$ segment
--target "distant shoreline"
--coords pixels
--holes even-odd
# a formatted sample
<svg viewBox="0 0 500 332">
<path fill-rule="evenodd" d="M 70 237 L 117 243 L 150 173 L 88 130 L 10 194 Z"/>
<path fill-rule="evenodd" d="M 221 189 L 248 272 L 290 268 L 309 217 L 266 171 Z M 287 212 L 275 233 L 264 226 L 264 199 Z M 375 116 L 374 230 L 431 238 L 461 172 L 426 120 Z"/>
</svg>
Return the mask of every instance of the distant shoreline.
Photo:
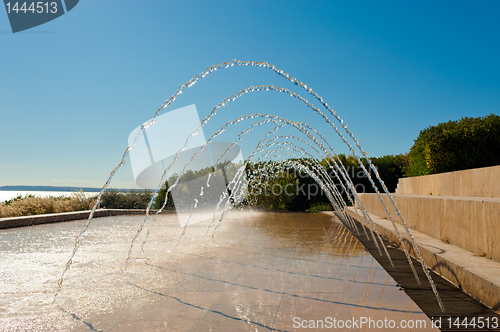
<svg viewBox="0 0 500 332">
<path fill-rule="evenodd" d="M 100 192 L 102 188 L 79 187 L 65 186 L 27 186 L 21 185 L 19 186 L 1 186 L 0 191 L 44 191 L 51 192 L 49 191 L 62 192 L 74 192 L 82 190 L 85 192 Z M 110 188 L 116 191 L 143 191 L 146 189 L 120 189 Z"/>
</svg>

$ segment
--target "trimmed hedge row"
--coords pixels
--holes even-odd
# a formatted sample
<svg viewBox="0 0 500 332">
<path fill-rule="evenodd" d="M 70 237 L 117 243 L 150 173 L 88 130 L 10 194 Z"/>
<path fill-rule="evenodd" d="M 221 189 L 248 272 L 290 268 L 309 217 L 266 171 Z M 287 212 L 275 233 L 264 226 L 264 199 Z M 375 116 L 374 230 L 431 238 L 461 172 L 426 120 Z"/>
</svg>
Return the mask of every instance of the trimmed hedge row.
<svg viewBox="0 0 500 332">
<path fill-rule="evenodd" d="M 500 164 L 500 116 L 493 114 L 483 117 L 471 118 L 465 117 L 460 120 L 441 123 L 435 126 L 431 126 L 421 131 L 409 154 L 409 163 L 405 171 L 405 176 L 417 176 L 492 166 Z"/>
<path fill-rule="evenodd" d="M 421 131 L 409 153 L 397 155 L 390 155 L 370 158 L 373 164 L 390 192 L 395 192 L 399 178 L 411 176 L 416 176 L 498 165 L 500 164 L 500 116 L 492 114 L 485 117 L 471 118 L 465 117 L 457 121 L 451 121 L 426 128 Z M 316 184 L 315 180 L 303 172 L 287 172 L 278 176 L 273 172 L 263 175 L 257 184 L 249 187 L 249 191 L 258 193 L 247 197 L 246 204 L 266 210 L 279 211 L 305 211 L 318 206 L 329 205 L 329 200 L 323 192 L 315 188 Z M 370 193 L 375 191 L 360 165 L 354 157 L 341 154 L 337 158 L 344 166 L 357 191 Z M 340 182 L 330 168 L 331 160 L 324 159 L 316 161 L 321 164 L 342 194 L 344 201 L 348 202 L 347 193 L 340 187 Z M 366 160 L 362 159 L 362 163 L 369 172 L 379 191 L 383 193 L 383 189 L 376 179 Z M 248 174 L 262 167 L 266 163 L 248 164 L 247 169 Z M 278 195 L 273 194 L 273 188 L 288 188 L 291 190 Z M 312 164 L 312 160 L 299 159 L 295 161 L 307 167 Z M 156 205 L 165 200 L 165 190 L 161 190 Z M 205 174 L 189 174 L 183 176 L 189 179 Z M 174 209 L 171 196 L 167 208 Z M 231 170 L 229 179 L 234 175 L 235 170 Z"/>
<path fill-rule="evenodd" d="M 251 206 L 273 211 L 306 211 L 318 206 L 325 206 L 330 204 L 326 195 L 318 186 L 313 178 L 303 172 L 289 170 L 283 174 L 271 172 L 270 176 L 259 177 L 257 187 L 251 186 L 249 191 L 251 195 L 247 198 L 247 202 Z M 382 179 L 390 192 L 394 192 L 399 178 L 403 176 L 403 170 L 407 163 L 407 157 L 403 155 L 388 155 L 377 158 L 371 158 L 372 162 L 376 167 Z M 358 163 L 354 156 L 340 154 L 336 160 L 344 165 L 347 175 L 351 180 L 358 193 L 374 193 L 375 191 L 369 179 L 362 168 Z M 336 186 L 346 203 L 349 204 L 348 194 L 341 185 L 331 166 L 335 169 L 332 160 L 323 159 L 318 161 Z M 374 172 L 369 169 L 367 159 L 362 159 L 362 163 L 368 171 L 380 192 L 384 191 L 375 176 Z M 273 186 L 277 188 L 287 188 L 291 190 L 281 192 L 281 195 L 274 195 Z M 259 165 L 253 164 L 246 166 L 249 173 L 266 163 L 260 163 Z M 313 163 L 311 159 L 297 159 L 296 162 L 304 165 Z M 256 190 L 259 195 L 252 195 Z M 339 175 L 344 183 L 343 177 Z"/>
</svg>

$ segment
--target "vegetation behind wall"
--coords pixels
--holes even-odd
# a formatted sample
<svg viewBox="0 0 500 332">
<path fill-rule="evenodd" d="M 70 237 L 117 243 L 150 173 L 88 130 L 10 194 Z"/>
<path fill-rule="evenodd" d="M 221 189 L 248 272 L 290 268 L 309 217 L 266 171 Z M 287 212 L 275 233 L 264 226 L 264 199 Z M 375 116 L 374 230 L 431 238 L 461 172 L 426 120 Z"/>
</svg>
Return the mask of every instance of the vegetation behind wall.
<svg viewBox="0 0 500 332">
<path fill-rule="evenodd" d="M 465 117 L 460 120 L 441 123 L 435 126 L 431 126 L 421 131 L 409 154 L 409 163 L 405 171 L 405 176 L 417 176 L 492 166 L 500 165 L 500 116 L 493 114 L 483 117 L 471 118 Z"/>
<path fill-rule="evenodd" d="M 500 164 L 500 116 L 493 114 L 485 117 L 471 118 L 465 117 L 457 121 L 451 121 L 426 128 L 421 131 L 409 153 L 370 158 L 372 162 L 390 192 L 395 192 L 399 177 L 408 176 L 416 176 L 498 165 Z M 262 174 L 249 189 L 250 194 L 244 203 L 265 210 L 278 211 L 304 211 L 328 208 L 330 204 L 327 196 L 316 183 L 316 180 L 305 172 L 296 170 L 278 175 L 272 173 Z M 91 209 L 95 202 L 94 198 L 88 198 L 81 192 L 69 197 L 19 197 L 0 204 L 0 217 L 4 217 L 86 210 Z M 354 156 L 341 154 L 333 159 L 314 160 L 310 159 L 298 159 L 294 161 L 311 170 L 312 164 L 319 164 L 325 169 L 327 176 L 338 189 L 344 201 L 350 204 L 348 194 L 340 183 L 345 181 L 336 170 L 334 164 L 343 164 L 347 175 L 354 185 L 357 192 L 370 193 L 375 191 L 363 169 Z M 151 200 L 152 191 L 132 191 L 128 192 L 109 190 L 102 195 L 100 208 L 117 209 L 145 209 Z M 241 164 L 235 165 L 222 164 L 196 172 L 186 171 L 176 186 L 188 195 L 192 193 L 186 183 L 211 173 L 213 179 L 223 176 L 225 181 L 233 178 Z M 361 163 L 369 173 L 379 191 L 384 192 L 376 177 L 375 172 L 370 168 L 366 159 L 361 159 Z M 161 189 L 152 208 L 160 209 L 165 201 L 166 189 Z M 250 163 L 247 167 L 247 174 L 266 167 L 265 163 Z M 164 210 L 176 210 L 170 193 Z M 169 178 L 166 184 L 176 182 L 176 176 Z M 225 173 L 219 171 L 224 165 Z M 289 191 L 284 191 L 285 186 Z"/>
<path fill-rule="evenodd" d="M 95 197 L 88 197 L 81 191 L 75 193 L 68 197 L 67 196 L 51 197 L 53 196 L 41 197 L 32 195 L 28 195 L 24 197 L 20 196 L 17 197 L 0 204 L 0 218 L 24 216 L 43 214 L 68 212 L 85 210 L 89 210 L 95 205 Z"/>
</svg>

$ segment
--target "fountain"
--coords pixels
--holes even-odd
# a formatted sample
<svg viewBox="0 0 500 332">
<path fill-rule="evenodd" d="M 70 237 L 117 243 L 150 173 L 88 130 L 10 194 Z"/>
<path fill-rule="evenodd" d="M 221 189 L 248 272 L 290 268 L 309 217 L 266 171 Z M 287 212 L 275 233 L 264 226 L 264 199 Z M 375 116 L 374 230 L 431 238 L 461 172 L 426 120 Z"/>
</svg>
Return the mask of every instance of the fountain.
<svg viewBox="0 0 500 332">
<path fill-rule="evenodd" d="M 145 122 L 134 129 L 128 138 L 128 146 L 104 185 L 88 220 L 4 230 L 0 235 L 2 305 L 6 310 L 0 317 L 0 324 L 7 330 L 62 330 L 85 329 L 97 331 L 210 329 L 287 331 L 301 327 L 326 327 L 334 318 L 345 323 L 348 318 L 367 316 L 379 323 L 385 318 L 423 320 L 428 330 L 436 330 L 436 317 L 450 317 L 465 309 L 483 316 L 480 306 L 473 307 L 469 297 L 458 310 L 452 300 L 462 295 L 427 267 L 403 218 L 376 169 L 358 141 L 340 117 L 312 88 L 269 63 L 234 60 L 210 67 L 184 84 Z M 125 162 L 130 163 L 136 184 L 155 191 L 143 216 L 93 218 L 101 197 Z M 342 149 L 350 152 L 380 201 L 389 203 L 384 209 L 400 241 L 406 241 L 411 245 L 397 248 L 378 233 L 377 225 L 363 206 L 358 189 L 341 157 Z M 266 72 L 282 81 L 264 85 L 245 84 L 231 93 L 222 92 L 207 103 L 190 99 L 206 77 L 223 69 Z M 323 194 L 334 212 L 304 214 L 264 212 L 243 205 L 292 201 L 301 190 L 303 195 Z M 282 105 L 299 108 L 301 117 L 290 111 L 279 112 Z M 177 213 L 166 214 L 165 209 L 172 201 Z M 251 104 L 256 99 L 266 101 L 263 107 Z M 250 111 L 241 111 L 241 105 L 249 105 Z M 300 185 L 303 178 L 309 181 L 306 187 Z M 403 226 L 405 238 L 397 230 Z"/>
<path fill-rule="evenodd" d="M 139 127 L 129 138 L 129 145 L 117 167 L 112 171 L 101 192 L 87 222 L 75 241 L 74 249 L 58 282 L 58 288 L 54 300 L 62 289 L 65 273 L 69 270 L 80 247 L 80 239 L 89 227 L 101 196 L 108 186 L 117 170 L 124 164 L 128 156 L 134 156 L 135 151 L 139 151 L 132 160 L 133 169 L 138 169 L 138 173 L 146 169 L 141 158 L 142 151 L 132 149 L 147 144 L 152 162 L 151 146 L 149 148 L 147 136 L 153 136 L 152 128 L 161 123 L 161 116 L 165 114 L 167 108 L 188 88 L 215 71 L 236 66 L 253 66 L 270 70 L 304 90 L 315 98 L 340 125 L 359 151 L 359 156 L 353 146 L 327 115 L 303 97 L 287 88 L 270 85 L 252 86 L 228 97 L 213 108 L 209 115 L 204 118 L 194 130 L 187 134 L 185 141 L 175 152 L 171 151 L 171 156 L 155 164 L 156 188 L 152 199 L 147 208 L 146 215 L 131 243 L 126 265 L 128 265 L 134 244 L 142 232 L 150 217 L 151 206 L 169 175 L 178 174 L 177 178 L 167 190 L 167 194 L 174 191 L 183 175 L 189 170 L 189 166 L 204 158 L 203 154 L 208 145 L 229 126 L 246 119 L 265 118 L 260 122 L 256 122 L 240 133 L 235 141 L 224 151 L 212 157 L 221 159 L 249 132 L 257 125 L 275 123 L 276 127 L 267 133 L 240 167 L 228 185 L 233 187 L 229 192 L 225 187 L 214 210 L 210 227 L 216 222 L 216 215 L 220 209 L 217 229 L 223 222 L 235 199 L 241 200 L 245 182 L 241 180 L 247 175 L 245 171 L 247 166 L 258 153 L 264 152 L 260 159 L 265 158 L 272 146 L 277 144 L 277 137 L 268 140 L 268 136 L 284 126 L 289 126 L 296 129 L 312 142 L 306 143 L 310 148 L 321 153 L 333 163 L 329 166 L 344 189 L 358 204 L 372 238 L 380 253 L 384 253 L 390 259 L 388 252 L 361 202 L 344 166 L 339 162 L 335 151 L 319 132 L 304 123 L 292 121 L 272 115 L 256 113 L 248 116 L 240 117 L 224 126 L 210 137 L 206 142 L 197 135 L 211 118 L 215 117 L 221 108 L 249 93 L 268 91 L 283 93 L 302 103 L 311 111 L 317 114 L 336 132 L 358 162 L 383 204 L 382 195 L 375 184 L 375 180 L 380 183 L 397 214 L 409 237 L 414 251 L 434 292 L 440 308 L 445 311 L 427 267 L 410 232 L 376 169 L 373 165 L 357 140 L 340 118 L 318 94 L 304 83 L 266 62 L 234 61 L 212 66 L 179 87 L 176 93 L 161 106 L 152 119 Z M 344 212 L 347 204 L 320 165 L 312 164 L 306 165 L 286 160 L 281 163 L 272 165 L 286 169 L 295 168 L 308 173 L 328 196 L 332 205 L 341 216 L 347 228 L 357 231 L 355 224 Z M 409 264 L 417 281 L 420 282 L 408 252 L 403 246 Z M 371 170 L 375 176 L 374 180 L 361 161 L 362 157 L 366 159 Z M 386 206 L 384 205 L 388 217 L 397 233 L 396 225 Z M 162 207 L 153 217 L 153 223 L 167 203 L 166 199 Z M 283 159 L 285 152 L 272 156 L 276 159 Z M 204 178 L 207 188 L 210 184 L 210 175 Z M 189 223 L 190 216 L 185 223 L 181 239 Z M 151 182 L 152 177 L 145 181 L 143 176 L 138 183 Z M 198 199 L 190 199 L 194 204 L 195 210 L 198 204 Z M 312 156 L 302 149 L 303 157 Z M 203 197 L 203 186 L 201 186 L 200 197 Z M 317 139 L 323 139 L 328 148 Z M 293 139 L 305 141 L 295 135 Z M 300 151 L 295 146 L 294 151 Z M 162 171 L 158 172 L 159 167 Z"/>
</svg>

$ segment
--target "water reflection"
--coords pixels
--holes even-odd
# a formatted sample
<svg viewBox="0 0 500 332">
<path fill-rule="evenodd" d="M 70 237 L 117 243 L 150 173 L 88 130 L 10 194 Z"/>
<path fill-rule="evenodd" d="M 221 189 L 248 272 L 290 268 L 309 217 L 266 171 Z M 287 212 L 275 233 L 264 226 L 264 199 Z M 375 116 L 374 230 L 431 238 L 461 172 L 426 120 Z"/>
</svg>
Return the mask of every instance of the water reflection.
<svg viewBox="0 0 500 332">
<path fill-rule="evenodd" d="M 22 331 L 73 330 L 77 331 L 170 330 L 174 331 L 239 330 L 294 330 L 293 319 L 320 320 L 330 316 L 339 319 L 366 317 L 374 319 L 427 319 L 424 315 L 359 243 L 331 214 L 283 214 L 233 211 L 213 236 L 204 236 L 210 221 L 191 225 L 175 250 L 181 231 L 175 216 L 163 215 L 150 225 L 148 239 L 143 248 L 136 248 L 126 273 L 123 269 L 131 239 L 142 218 L 138 217 L 113 217 L 96 219 L 82 239 L 81 248 L 68 275 L 62 291 L 55 304 L 51 304 L 59 275 L 72 248 L 74 239 L 85 221 L 52 224 L 5 230 L 0 233 L 0 289 L 2 294 L 0 302 L 0 324 L 3 330 Z"/>
</svg>

